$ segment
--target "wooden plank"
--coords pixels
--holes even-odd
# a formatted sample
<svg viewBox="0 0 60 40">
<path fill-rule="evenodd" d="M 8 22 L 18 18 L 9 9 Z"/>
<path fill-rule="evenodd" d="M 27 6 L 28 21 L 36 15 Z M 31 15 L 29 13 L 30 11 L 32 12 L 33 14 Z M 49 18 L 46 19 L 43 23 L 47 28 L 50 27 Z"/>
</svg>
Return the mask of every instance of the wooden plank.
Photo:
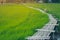
<svg viewBox="0 0 60 40">
<path fill-rule="evenodd" d="M 54 30 L 50 30 L 44 29 L 37 29 L 36 30 L 41 31 L 52 32 L 56 32 Z"/>
<path fill-rule="evenodd" d="M 41 39 L 50 39 L 50 36 L 30 36 L 25 39 L 31 39 L 29 40 L 33 39 L 35 40 L 38 39 L 36 40 Z"/>
<path fill-rule="evenodd" d="M 45 24 L 48 25 L 60 25 L 58 24 Z"/>
</svg>

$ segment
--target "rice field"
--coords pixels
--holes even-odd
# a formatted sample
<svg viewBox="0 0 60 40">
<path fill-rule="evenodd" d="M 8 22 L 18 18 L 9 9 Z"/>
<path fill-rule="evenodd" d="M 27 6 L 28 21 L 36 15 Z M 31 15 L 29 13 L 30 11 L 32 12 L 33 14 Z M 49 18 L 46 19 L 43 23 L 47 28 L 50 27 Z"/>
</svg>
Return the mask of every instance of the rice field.
<svg viewBox="0 0 60 40">
<path fill-rule="evenodd" d="M 40 12 L 36 10 L 28 8 L 21 4 L 2 4 L 4 5 L 0 5 L 0 40 L 25 40 L 25 38 L 32 35 L 36 32 L 35 29 L 40 28 L 42 28 L 44 24 L 45 25 L 49 20 L 49 19 L 47 15 Z"/>
<path fill-rule="evenodd" d="M 50 13 L 54 16 L 60 20 L 60 3 L 43 3 L 39 4 L 41 3 L 37 3 L 31 4 L 32 3 L 27 3 L 28 6 L 33 6 L 31 7 L 39 8 L 43 10 L 45 9 L 49 12 L 47 13 Z M 59 24 L 58 30 L 60 31 L 60 26 Z M 60 23 L 60 22 L 59 21 L 59 23 Z"/>
</svg>

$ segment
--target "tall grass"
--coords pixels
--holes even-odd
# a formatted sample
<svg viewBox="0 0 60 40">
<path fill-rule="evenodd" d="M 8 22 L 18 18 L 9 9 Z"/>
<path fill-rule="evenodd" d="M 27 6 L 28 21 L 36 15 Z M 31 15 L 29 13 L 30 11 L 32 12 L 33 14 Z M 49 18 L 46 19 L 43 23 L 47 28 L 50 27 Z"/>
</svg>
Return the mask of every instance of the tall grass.
<svg viewBox="0 0 60 40">
<path fill-rule="evenodd" d="M 30 36 L 35 33 L 35 29 L 40 28 L 44 27 L 42 26 L 45 25 L 46 22 L 47 24 L 48 20 L 49 20 L 47 15 L 40 12 L 39 11 L 28 8 L 23 5 L 19 4 L 3 4 L 5 5 L 0 5 L 0 40 L 25 40 L 25 36 L 26 37 Z"/>
<path fill-rule="evenodd" d="M 29 3 L 26 5 L 31 6 L 42 9 L 45 10 L 43 9 L 47 9 L 48 12 L 55 16 L 56 16 L 56 19 L 57 17 L 60 21 L 60 3 L 46 3 L 38 4 L 40 3 L 35 3 L 33 4 Z M 58 27 L 58 28 L 60 32 L 60 27 Z"/>
</svg>

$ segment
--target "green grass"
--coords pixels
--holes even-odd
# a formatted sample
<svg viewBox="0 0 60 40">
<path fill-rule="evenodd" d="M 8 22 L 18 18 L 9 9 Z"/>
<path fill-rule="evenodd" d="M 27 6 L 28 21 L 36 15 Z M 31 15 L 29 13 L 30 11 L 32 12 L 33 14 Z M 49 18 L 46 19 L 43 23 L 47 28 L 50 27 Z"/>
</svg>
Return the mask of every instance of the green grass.
<svg viewBox="0 0 60 40">
<path fill-rule="evenodd" d="M 47 15 L 40 12 L 39 11 L 28 8 L 23 5 L 19 4 L 3 4 L 5 5 L 0 5 L 0 40 L 25 40 L 25 38 L 34 34 L 35 33 L 35 29 L 40 28 L 44 27 L 42 26 L 44 25 L 46 25 L 44 24 L 48 22 L 48 20 L 49 20 Z"/>
<path fill-rule="evenodd" d="M 48 13 L 50 13 L 55 16 L 56 16 L 56 19 L 57 17 L 60 21 L 60 3 L 46 3 L 38 4 L 40 3 L 35 3 L 33 4 L 29 3 L 26 5 L 30 6 L 34 6 L 33 7 L 42 9 L 44 9 L 42 10 L 47 9 Z M 60 30 L 60 25 L 58 28 L 59 32 Z"/>
</svg>

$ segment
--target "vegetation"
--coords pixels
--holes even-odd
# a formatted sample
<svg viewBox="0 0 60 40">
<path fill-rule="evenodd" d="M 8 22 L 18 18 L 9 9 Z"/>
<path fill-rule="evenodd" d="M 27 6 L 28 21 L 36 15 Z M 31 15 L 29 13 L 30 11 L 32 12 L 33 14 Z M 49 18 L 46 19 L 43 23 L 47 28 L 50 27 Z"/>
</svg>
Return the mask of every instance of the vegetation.
<svg viewBox="0 0 60 40">
<path fill-rule="evenodd" d="M 30 36 L 35 33 L 35 29 L 40 28 L 42 28 L 43 24 L 44 26 L 46 22 L 47 24 L 48 20 L 49 20 L 47 15 L 40 12 L 39 11 L 28 8 L 21 4 L 2 4 L 4 5 L 0 5 L 0 40 L 25 40 L 25 36 L 26 37 Z"/>
<path fill-rule="evenodd" d="M 56 19 L 57 17 L 60 21 L 60 4 L 58 3 L 46 3 L 40 4 L 36 3 L 34 4 L 28 4 L 26 5 L 31 6 L 42 9 L 42 10 L 47 9 L 48 12 L 55 16 L 56 16 Z M 58 27 L 58 28 L 60 32 L 60 27 Z"/>
</svg>

